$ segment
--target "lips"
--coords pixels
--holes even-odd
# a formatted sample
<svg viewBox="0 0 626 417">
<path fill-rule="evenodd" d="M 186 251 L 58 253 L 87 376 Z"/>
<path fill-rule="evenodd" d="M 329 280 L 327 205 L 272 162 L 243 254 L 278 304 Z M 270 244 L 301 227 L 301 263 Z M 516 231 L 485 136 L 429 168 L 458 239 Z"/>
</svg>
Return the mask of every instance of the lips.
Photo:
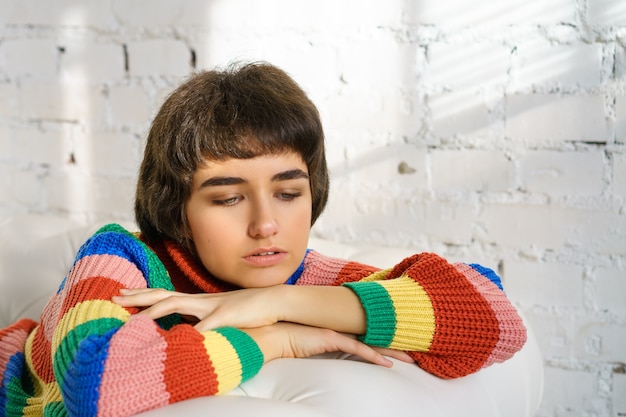
<svg viewBox="0 0 626 417">
<path fill-rule="evenodd" d="M 267 267 L 276 265 L 283 261 L 287 257 L 287 253 L 277 248 L 261 248 L 251 252 L 243 257 L 246 262 L 254 266 L 263 267 Z"/>
</svg>

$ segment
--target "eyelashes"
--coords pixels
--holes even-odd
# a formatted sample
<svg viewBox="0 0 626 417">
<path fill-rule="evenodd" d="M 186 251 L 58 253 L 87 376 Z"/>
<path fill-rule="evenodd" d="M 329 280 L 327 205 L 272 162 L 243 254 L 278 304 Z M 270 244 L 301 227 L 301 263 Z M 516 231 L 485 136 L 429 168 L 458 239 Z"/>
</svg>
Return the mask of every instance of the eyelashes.
<svg viewBox="0 0 626 417">
<path fill-rule="evenodd" d="M 219 199 L 215 199 L 211 200 L 212 204 L 218 206 L 233 206 L 243 200 L 243 196 L 234 196 L 229 198 Z M 296 199 L 302 196 L 302 192 L 282 192 L 274 194 L 275 198 L 279 199 L 279 200 L 288 202 Z"/>
</svg>

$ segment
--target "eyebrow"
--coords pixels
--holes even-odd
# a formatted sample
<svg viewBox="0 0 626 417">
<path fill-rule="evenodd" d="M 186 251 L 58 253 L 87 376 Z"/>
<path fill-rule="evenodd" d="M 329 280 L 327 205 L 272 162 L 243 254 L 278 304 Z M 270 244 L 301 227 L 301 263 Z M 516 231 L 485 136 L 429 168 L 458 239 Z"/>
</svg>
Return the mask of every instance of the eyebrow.
<svg viewBox="0 0 626 417">
<path fill-rule="evenodd" d="M 212 177 L 204 181 L 200 184 L 199 189 L 215 186 L 222 186 L 242 184 L 248 182 L 243 178 L 239 177 L 219 176 Z M 271 181 L 274 182 L 284 181 L 298 179 L 309 179 L 309 175 L 301 169 L 293 169 L 277 173 L 271 177 Z"/>
</svg>

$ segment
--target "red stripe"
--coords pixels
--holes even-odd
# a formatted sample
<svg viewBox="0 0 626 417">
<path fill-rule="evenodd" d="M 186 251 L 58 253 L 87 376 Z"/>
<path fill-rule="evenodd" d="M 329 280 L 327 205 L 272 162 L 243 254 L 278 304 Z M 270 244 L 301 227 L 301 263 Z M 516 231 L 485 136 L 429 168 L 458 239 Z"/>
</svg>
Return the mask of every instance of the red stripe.
<svg viewBox="0 0 626 417">
<path fill-rule="evenodd" d="M 170 398 L 171 403 L 195 397 L 215 395 L 218 390 L 218 382 L 215 370 L 203 344 L 203 336 L 191 326 L 187 324 L 181 324 L 174 327 L 167 332 L 163 331 L 168 343 L 165 362 L 164 379 Z"/>
<path fill-rule="evenodd" d="M 455 378 L 480 370 L 484 365 L 494 349 L 499 339 L 499 325 L 494 312 L 489 304 L 469 281 L 452 265 L 442 258 L 434 254 L 423 253 L 413 258 L 413 265 L 406 267 L 399 266 L 404 273 L 419 283 L 430 297 L 435 317 L 435 334 L 428 353 L 412 353 L 420 366 L 430 372 L 444 378 Z"/>
<path fill-rule="evenodd" d="M 76 283 L 72 286 L 64 297 L 63 304 L 59 313 L 59 319 L 65 315 L 69 310 L 81 302 L 89 300 L 110 300 L 113 295 L 120 295 L 119 289 L 126 287 L 121 283 L 106 277 L 96 276 L 86 280 L 82 280 Z M 133 314 L 139 311 L 139 308 L 126 308 L 126 310 Z"/>
</svg>

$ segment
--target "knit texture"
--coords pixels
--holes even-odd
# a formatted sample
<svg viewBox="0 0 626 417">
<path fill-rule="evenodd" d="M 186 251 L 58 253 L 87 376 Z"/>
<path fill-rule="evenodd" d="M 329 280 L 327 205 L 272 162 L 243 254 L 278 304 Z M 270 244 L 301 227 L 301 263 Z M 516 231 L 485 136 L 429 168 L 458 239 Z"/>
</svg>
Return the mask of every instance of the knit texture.
<svg viewBox="0 0 626 417">
<path fill-rule="evenodd" d="M 44 310 L 39 324 L 25 318 L 0 332 L 0 416 L 73 415 L 127 416 L 189 398 L 225 393 L 255 375 L 263 364 L 263 356 L 255 342 L 244 332 L 227 327 L 201 333 L 172 315 L 156 321 L 135 314 L 139 309 L 121 307 L 109 300 L 123 288 L 148 287 L 212 293 L 235 289 L 210 275 L 186 249 L 170 241 L 146 244 L 117 225 L 109 225 L 100 230 L 82 246 L 70 271 Z M 296 285 L 344 285 L 354 291 L 361 301 L 367 317 L 367 330 L 360 340 L 372 345 L 407 351 L 424 370 L 443 378 L 461 377 L 510 358 L 526 341 L 526 332 L 521 319 L 502 291 L 499 277 L 491 270 L 478 265 L 451 264 L 437 255 L 426 253 L 415 255 L 386 270 L 323 255 L 308 249 L 304 261 L 286 283 Z"/>
<path fill-rule="evenodd" d="M 22 320 L 0 332 L 0 416 L 128 416 L 185 399 L 227 392 L 256 374 L 264 362 L 263 355 L 256 344 L 246 333 L 234 328 L 221 328 L 200 333 L 174 315 L 155 321 L 135 314 L 136 308 L 124 308 L 110 301 L 123 288 L 159 288 L 174 289 L 166 269 L 155 253 L 133 235 L 116 225 L 110 225 L 100 230 L 82 246 L 68 275 L 44 310 L 39 325 L 29 320 Z"/>
</svg>

